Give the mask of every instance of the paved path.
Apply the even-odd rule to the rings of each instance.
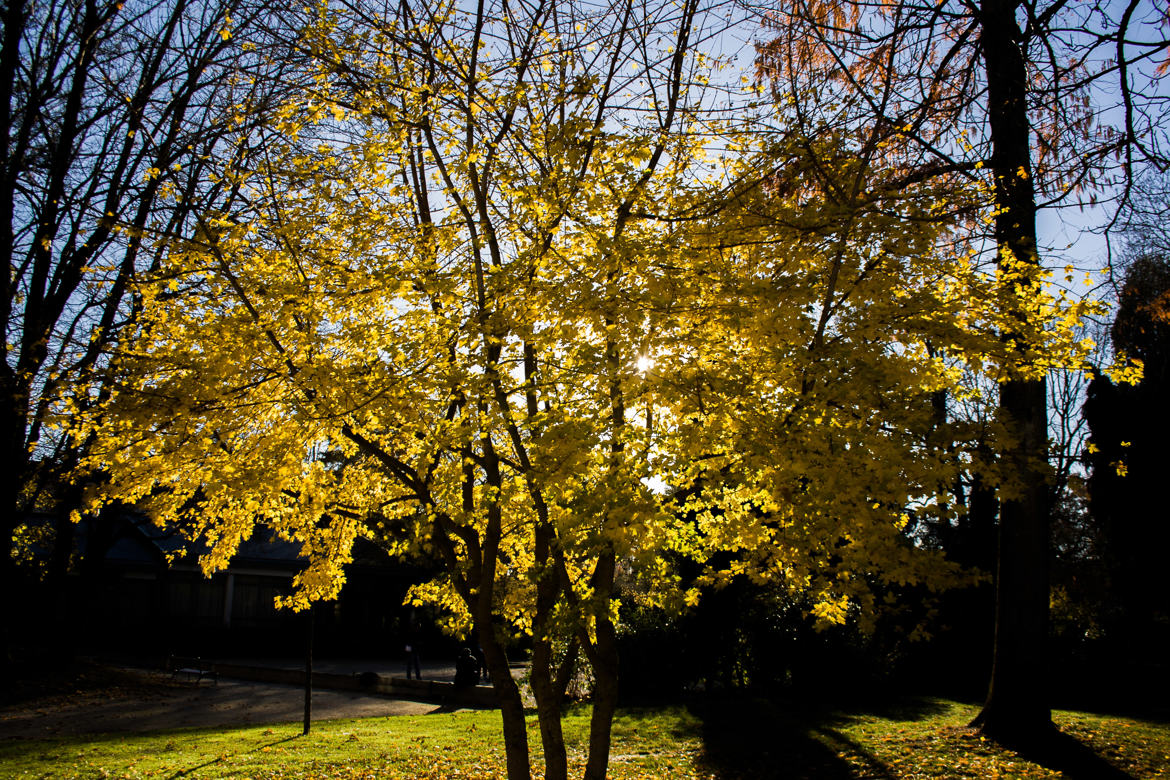
[[[316,673],[324,673],[350,675],[371,672],[387,677],[406,678],[406,666],[404,660],[387,659],[383,658],[361,659],[345,658],[347,659],[314,659],[313,668]],[[286,658],[280,659],[239,657],[214,659],[217,663],[267,667],[291,670],[304,670],[304,658]],[[423,679],[449,682],[453,681],[455,673],[455,665],[453,660],[449,662],[441,661],[424,661],[419,664]]]
[[[195,727],[226,727],[285,722],[300,722],[303,716],[303,688],[297,686],[223,679],[214,684],[208,681],[197,683],[175,682],[165,673],[132,671],[141,684],[54,696],[27,703],[0,708],[0,739],[26,739],[91,733],[161,731]],[[436,705],[356,692],[324,690],[314,690],[312,711],[314,721],[341,718],[361,718],[427,714],[439,710]]]
[[[118,663],[123,681],[103,687],[49,696],[25,703],[0,707],[0,739],[47,737],[87,733],[168,730],[193,727],[239,726],[281,722],[300,722],[303,716],[303,685],[235,679],[221,675],[217,683],[176,680],[166,671],[128,668]],[[366,690],[332,690],[316,684],[313,694],[313,720],[428,714],[441,708],[434,702],[410,701],[409,695],[382,695]],[[315,673],[351,677],[370,671],[385,678],[405,678],[405,662],[394,659],[314,659]],[[222,658],[214,663],[296,671],[303,670],[303,659]],[[421,665],[422,679],[448,683],[454,679],[454,662],[424,661]],[[526,671],[519,665],[512,672],[519,679]],[[480,689],[490,698],[490,686],[484,681]]]

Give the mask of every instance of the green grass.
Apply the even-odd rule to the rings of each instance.
[[[1077,712],[1055,711],[1054,720],[1066,738],[1043,756],[1024,755],[989,742],[966,727],[977,711],[976,707],[937,700],[927,714],[906,719],[869,714],[855,714],[841,718],[839,725],[819,728],[819,734],[860,777],[876,763],[889,778],[1040,778],[1074,776],[1082,777],[1151,778],[1170,777],[1170,724]]]
[[[615,724],[611,766],[613,778],[891,778],[1025,778],[1062,777],[1061,773],[977,737],[964,727],[976,711],[971,706],[940,699],[912,699],[896,707],[826,711],[783,709],[760,702],[717,703],[693,708],[632,709],[621,712]],[[0,776],[7,778],[343,778],[502,778],[504,762],[498,712],[460,712],[420,716],[320,722],[309,737],[301,737],[299,723],[226,730],[188,730],[162,733],[89,736],[49,740],[0,742]],[[1170,723],[1061,711],[1054,717],[1068,739],[1063,756],[1042,758],[1050,766],[1066,765],[1120,778],[1170,778]],[[588,728],[587,712],[575,711],[565,720],[574,766],[579,770]],[[534,717],[531,722],[537,764],[539,757]]]

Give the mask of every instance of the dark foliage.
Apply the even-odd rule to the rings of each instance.
[[[1092,431],[1087,455],[1089,507],[1100,538],[1107,606],[1102,617],[1102,630],[1117,669],[1132,669],[1134,677],[1120,684],[1143,686],[1167,679],[1165,648],[1170,645],[1170,611],[1163,572],[1165,550],[1170,543],[1170,516],[1165,503],[1165,449],[1170,437],[1170,313],[1165,301],[1170,293],[1170,263],[1161,255],[1137,258],[1127,270],[1112,334],[1115,349],[1144,363],[1144,378],[1136,385],[1117,385],[1103,375],[1093,379],[1083,411]]]

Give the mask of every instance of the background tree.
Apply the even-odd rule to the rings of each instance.
[[[982,451],[990,424],[940,420],[936,402],[940,393],[983,405],[989,383],[969,381],[1020,369],[1019,358],[999,339],[1009,307],[997,293],[998,279],[953,247],[955,210],[963,210],[962,187],[952,182],[897,182],[881,132],[803,137],[782,131],[763,155],[742,159],[736,181],[760,182],[736,193],[699,233],[694,285],[711,290],[671,315],[676,332],[652,373],[664,384],[660,399],[671,399],[663,422],[679,439],[665,450],[681,484],[693,485],[685,505],[696,519],[695,545],[713,562],[699,584],[725,584],[739,575],[793,589],[792,599],[811,593],[810,612],[828,623],[858,618],[870,626],[879,607],[909,585],[933,591],[956,580],[953,566],[940,565],[923,549],[930,530],[970,521],[984,491],[956,500],[953,487]],[[1029,294],[1037,356],[1052,364],[1074,365],[1084,358],[1084,346],[1070,327],[1088,307],[1051,294]]]
[[[1089,506],[1100,540],[1105,571],[1107,600],[1102,625],[1107,643],[1125,657],[1118,667],[1134,669],[1136,678],[1161,664],[1160,652],[1170,632],[1170,621],[1157,572],[1156,551],[1170,539],[1161,506],[1164,494],[1164,450],[1170,426],[1166,400],[1170,387],[1170,326],[1163,303],[1170,294],[1170,266],[1164,256],[1142,254],[1133,259],[1126,270],[1111,334],[1114,349],[1142,362],[1144,375],[1136,385],[1116,384],[1104,375],[1093,379],[1083,411],[1091,430],[1087,451]]]
[[[251,52],[242,58],[231,35],[242,28],[258,33],[253,24],[264,6],[234,0],[218,3],[29,2],[12,0],[3,4],[4,29],[0,63],[0,155],[2,165],[0,249],[7,269],[0,313],[8,350],[0,372],[0,441],[7,465],[1,485],[0,587],[13,592],[21,527],[32,510],[64,501],[62,476],[76,461],[76,450],[47,423],[89,403],[99,390],[93,381],[129,312],[129,283],[136,271],[155,262],[154,236],[182,231],[195,207],[224,194],[205,179],[209,153],[222,144],[229,130],[260,104],[262,75],[275,67],[266,35],[253,35]],[[68,561],[71,547],[70,524],[58,525],[57,559]],[[0,620],[5,657],[15,615]],[[253,80],[235,80],[237,65],[249,67]]]
[[[977,722],[988,734],[1009,739],[1045,734],[1051,728],[1044,671],[1048,605],[1047,567],[1049,530],[1046,393],[1044,361],[1036,360],[1029,298],[1045,284],[1035,218],[1041,205],[1088,194],[1093,186],[1108,184],[1112,172],[1130,173],[1136,159],[1163,159],[1165,139],[1155,65],[1166,49],[1162,13],[1135,1],[1125,5],[1005,2],[922,4],[911,1],[874,6],[851,2],[809,3],[798,1],[767,6],[768,20],[777,37],[761,49],[760,67],[774,83],[779,106],[804,136],[826,127],[880,130],[901,159],[902,183],[961,173],[985,184],[987,197],[967,236],[974,249],[987,248],[999,274],[999,295],[1008,294],[1001,338],[1017,355],[1016,368],[998,377],[998,418],[1003,434],[992,443],[996,457],[1011,478],[1001,483],[994,664],[987,702]],[[1107,86],[1121,97],[1118,122],[1106,127],[1091,107],[1095,88]]]

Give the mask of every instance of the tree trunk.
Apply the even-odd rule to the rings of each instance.
[[[534,697],[536,701],[538,719],[545,759],[545,780],[566,780],[568,776],[566,752],[561,721],[561,702],[552,678],[553,655],[551,641],[546,636],[534,638],[530,678]]]
[[[552,565],[550,547],[553,542],[552,528],[547,521],[545,512],[541,512],[542,518],[535,532],[535,554],[537,562],[542,568],[536,587],[536,600],[533,624],[533,648],[530,672],[532,690],[535,698],[545,760],[545,780],[568,780],[567,761],[561,719],[561,692],[557,689],[553,669],[555,661],[552,644],[552,615],[559,593],[555,571]],[[539,501],[538,506],[543,510],[543,502]]]
[[[506,757],[508,780],[530,780],[531,773],[523,702],[519,687],[512,677],[506,655],[496,638],[493,622],[477,622],[477,633],[501,711]]]
[[[1022,497],[1003,501],[1000,515],[996,591],[994,653],[990,686],[984,708],[974,722],[986,734],[1002,741],[1029,741],[1050,731],[1052,727],[1045,670],[1049,599],[1048,584],[1048,551],[1047,490],[1043,474],[1025,460],[1022,443],[1010,456],[1013,470],[1026,472],[1032,481],[1024,486]],[[1001,388],[1001,409],[1018,421],[1010,411],[1029,401],[1034,412],[1044,417],[1045,401],[1043,382],[1013,383]],[[1036,442],[1035,421],[1024,427],[1021,437]]]
[[[605,780],[607,776],[613,718],[615,714],[618,697],[618,658],[615,626],[609,618],[609,602],[613,589],[616,560],[612,547],[600,555],[594,579],[597,600],[596,639],[590,659],[595,676],[589,738],[589,751],[584,776],[585,780]]]
[[[1001,741],[1029,740],[1052,730],[1044,672],[1048,618],[1048,491],[1046,483],[1047,433],[1046,387],[1044,379],[1013,378],[1000,384],[999,418],[1014,435],[1008,450],[1000,453],[1017,485],[1002,500],[999,529],[996,610],[993,668],[987,700],[974,725]],[[1026,290],[1039,286],[1036,278],[1020,275],[1038,269],[1035,192],[1031,174],[1029,126],[1026,98],[1028,76],[1021,44],[1022,34],[1016,21],[1016,0],[985,0],[981,10],[981,41],[987,76],[989,118],[996,207],[995,235],[1010,313],[1022,327],[1026,313],[1011,302],[1017,282]],[[1014,326],[1002,335],[1018,358],[1030,346]]]

